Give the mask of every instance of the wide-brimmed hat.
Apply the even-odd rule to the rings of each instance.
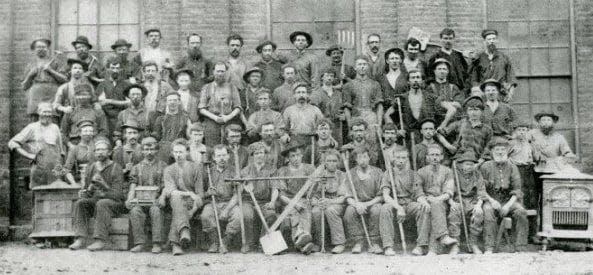
[[[248,82],[250,75],[254,72],[259,72],[261,75],[262,80],[265,78],[264,71],[258,67],[252,67],[243,74],[243,80],[248,83],[249,81]]]
[[[305,37],[308,42],[307,48],[311,46],[313,43],[313,39],[311,35],[311,34],[308,33],[303,31],[295,31],[289,35],[289,41],[290,39],[291,43],[294,43],[294,41],[298,35],[302,35],[305,36]]]
[[[289,142],[289,144],[281,151],[281,155],[285,157],[291,152],[297,149],[302,148],[306,145],[305,144],[297,141],[297,140],[294,139]]]
[[[399,55],[403,62],[403,60],[405,56],[404,51],[402,49],[395,47],[393,48],[391,48],[386,51],[385,50],[384,56],[384,60],[388,60],[388,58],[391,53],[395,53]]]
[[[464,100],[463,105],[464,108],[469,104],[471,103],[474,104],[474,102],[479,101],[481,107],[479,108],[483,109],[484,105],[483,107],[484,102],[482,98],[483,97],[477,96],[471,96]]]
[[[87,37],[82,35],[80,35],[70,44],[74,47],[76,47],[76,44],[83,44],[90,48],[91,50],[93,47],[90,43]]]
[[[132,46],[132,44],[128,42],[124,39],[117,39],[113,45],[111,45],[111,49],[114,50],[118,47],[123,46],[127,46],[125,47],[131,48]]]
[[[148,29],[143,33],[147,36],[150,32],[158,32],[160,35],[161,33],[160,29],[156,28],[150,28]]]
[[[125,90],[123,91],[123,95],[128,98],[129,97],[129,93],[131,89],[136,88],[140,89],[142,92],[143,97],[145,97],[147,95],[148,91],[143,85],[139,84],[132,84],[128,86],[127,86]]]
[[[340,51],[343,55],[344,51],[344,48],[338,45],[334,45],[330,47],[325,51],[326,56],[331,56],[331,53],[334,51]]]
[[[540,119],[545,116],[551,117],[555,123],[559,120],[559,116],[552,112],[540,112],[534,116],[535,120],[539,122]]]
[[[480,88],[483,92],[485,91],[485,87],[487,84],[491,84],[496,86],[498,91],[500,92],[502,89],[502,84],[498,81],[494,79],[487,79],[480,84]]]
[[[274,51],[275,50],[277,49],[277,44],[270,40],[263,40],[256,48],[256,52],[261,53],[264,46],[271,45]]]

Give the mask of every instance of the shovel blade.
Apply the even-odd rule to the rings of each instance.
[[[272,255],[277,254],[287,249],[288,248],[286,243],[280,231],[273,231],[265,235],[260,238],[260,243],[265,254],[268,255]]]

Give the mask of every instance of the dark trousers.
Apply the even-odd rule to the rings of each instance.
[[[111,218],[121,214],[125,212],[125,205],[121,202],[110,199],[88,198],[82,198],[74,203],[74,208],[73,223],[76,234],[79,237],[88,237],[89,222],[91,217],[95,216],[95,220],[93,238],[107,241],[109,236],[109,231],[111,224]]]

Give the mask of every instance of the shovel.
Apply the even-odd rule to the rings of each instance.
[[[257,201],[252,190],[247,188],[244,189],[248,192],[253,201],[256,212],[257,212],[266,231],[266,234],[260,238],[260,243],[265,255],[272,255],[277,254],[287,249],[288,247],[280,231],[271,231],[266,222],[265,218]]]

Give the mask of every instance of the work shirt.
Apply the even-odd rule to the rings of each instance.
[[[271,59],[268,63],[262,59],[254,64],[254,67],[257,67],[263,70],[264,74],[264,77],[262,81],[262,86],[272,91],[283,83],[282,73],[282,69],[283,63],[280,61],[275,59]]]
[[[368,166],[366,173],[368,173],[366,178],[361,178],[360,173],[363,169],[357,166],[349,170],[350,172],[353,183],[359,202],[366,202],[382,196],[381,182],[383,175],[383,171],[376,167],[372,166]],[[347,198],[354,198],[354,194],[352,190],[352,186],[347,178],[346,178],[342,184],[341,190],[339,191],[341,196],[345,196]]]
[[[50,123],[47,125],[43,125],[38,121],[29,124],[22,129],[18,134],[11,138],[8,144],[9,149],[13,150],[19,145],[27,151],[33,154],[36,154],[48,146],[55,147],[60,155],[65,153],[63,146],[62,137],[59,127],[55,123]]]
[[[285,109],[282,115],[286,125],[286,129],[290,134],[291,136],[300,135],[305,135],[309,134],[314,133],[317,127],[318,122],[323,119],[323,115],[317,107],[310,104],[301,105],[299,104],[294,104]]]
[[[113,150],[112,156],[112,160],[119,164],[122,168],[122,169],[126,170],[127,164],[132,164],[134,165],[138,163],[143,160],[142,145],[137,143],[135,146],[132,146],[128,143],[126,143],[121,146],[116,146]]]
[[[127,188],[124,184],[123,172],[120,165],[108,159],[105,164],[103,164],[97,161],[88,166],[85,179],[85,185],[84,189],[88,189],[89,185],[93,184],[92,179],[99,176],[109,188],[105,189],[101,187],[96,187],[93,193],[93,198],[108,198],[120,202],[124,202],[127,194]],[[95,186],[99,186],[96,183]]]
[[[150,47],[146,47],[141,49],[134,59],[136,63],[141,64],[146,61],[154,61],[157,65],[160,72],[163,68],[163,66],[167,61],[172,62],[171,53],[159,47],[155,48]]]
[[[257,102],[257,97],[260,92],[266,92],[271,93],[268,89],[262,86],[255,88],[249,85],[247,85],[240,93],[241,100],[241,104],[243,108],[244,114],[248,117],[259,109]]]
[[[224,181],[227,179],[235,178],[235,174],[233,166],[227,164],[222,171],[219,171],[216,165],[212,165],[214,166],[205,169],[210,169],[211,182],[208,181],[207,175],[208,174],[204,173],[206,178],[202,179],[207,183],[205,190],[209,189],[210,183],[216,189],[216,193],[215,198],[217,203],[225,202],[229,202],[235,193],[234,190],[234,182],[230,181]],[[212,200],[209,196],[206,200]]]
[[[165,168],[163,174],[164,188],[163,192],[168,197],[170,197],[171,192],[176,190],[181,191],[190,191],[196,194],[201,198],[203,198],[204,194],[203,176],[202,175],[203,171],[201,165],[195,163],[187,160],[183,165],[179,165],[179,163],[173,163]]]
[[[241,100],[237,87],[227,82],[226,82],[221,85],[215,82],[208,83],[202,89],[199,102],[198,109],[206,109],[216,115],[227,115],[237,108],[241,109]]]
[[[509,159],[513,164],[518,165],[526,165],[533,164],[534,162],[535,153],[533,145],[526,139],[522,141],[517,139],[510,140]]]
[[[185,138],[186,136],[187,123],[189,118],[187,114],[180,110],[175,114],[171,114],[167,113],[160,116],[156,119],[153,127],[153,131],[151,135],[158,140],[162,142],[166,141],[171,142],[178,138]]]
[[[125,80],[119,80],[114,82],[110,80],[105,80],[98,85],[96,89],[96,94],[99,99],[110,99],[120,101],[124,101],[127,99],[123,94],[124,90],[131,84]],[[113,119],[117,118],[118,114],[126,108],[125,106],[118,106],[107,104],[102,106],[103,110],[108,117]]]
[[[365,53],[369,61],[369,78],[377,80],[383,75],[385,68],[384,52],[380,51],[376,54],[376,58],[372,58],[374,57],[369,52]]]
[[[553,132],[549,135],[544,135],[540,129],[532,129],[529,133],[529,139],[535,148],[536,161],[541,161],[535,168],[535,172],[550,172],[550,173],[559,171],[561,168],[562,157],[572,156],[574,155],[569,145],[564,136],[557,132]]]
[[[447,110],[440,105],[444,102],[457,102],[461,107],[465,98],[465,94],[454,84],[448,82],[444,82],[440,83],[435,81],[431,83],[429,87],[431,91],[436,97],[435,104],[436,118],[438,122],[442,122],[445,117]],[[457,108],[457,112],[453,120],[458,120],[462,118],[464,114],[462,108]]]
[[[455,187],[453,173],[451,169],[442,165],[438,165],[436,168],[436,172],[431,164],[424,167],[419,169],[417,173],[421,178],[423,183],[423,187],[424,193],[428,196],[438,197],[444,194],[448,194],[451,197],[455,194]]]
[[[344,106],[350,109],[355,113],[361,110],[375,110],[378,104],[383,104],[383,96],[379,82],[369,78],[362,79],[358,77],[343,86],[343,90]]]
[[[504,136],[511,135],[513,130],[515,121],[517,117],[512,107],[506,103],[498,102],[497,108],[493,111],[487,101],[484,105],[483,119],[483,123],[489,125],[493,131],[493,135],[498,136]]]
[[[331,173],[325,169],[324,165],[320,165],[311,176],[310,180],[314,181],[313,185],[309,191],[308,197],[317,199],[321,198],[322,186],[324,184],[325,192],[325,198],[330,199],[334,199],[340,197],[339,191],[343,188],[341,184],[347,184],[346,180],[346,175],[344,171],[337,170]],[[320,177],[323,176],[330,176],[334,178],[319,179],[314,177]]]
[[[248,120],[249,124],[256,126],[248,133],[250,136],[254,136],[258,135],[261,131],[261,127],[263,123],[269,121],[274,123],[277,134],[286,127],[283,120],[282,114],[278,112],[271,109],[265,110],[259,110],[254,112],[249,116]]]
[[[433,68],[433,65],[436,59],[443,58],[450,62],[451,65],[449,71],[448,78],[448,82],[456,85],[461,91],[465,90],[468,86],[467,82],[469,77],[468,70],[469,70],[469,66],[465,58],[462,53],[456,50],[452,49],[450,53],[448,53],[442,50],[439,51],[429,58],[428,64],[429,68]],[[435,80],[434,70],[430,69],[427,73],[427,77],[428,81]]]
[[[145,129],[145,131],[149,131],[149,114],[143,106],[138,107],[137,109],[131,106],[122,111],[118,114],[115,129],[113,129],[113,136],[122,136],[121,127],[122,125],[130,123],[135,123],[141,128]],[[147,135],[143,134],[149,132],[145,132],[140,135],[143,137]]]
[[[461,196],[465,207],[470,207],[474,204],[480,199],[488,199],[488,194],[486,191],[485,182],[480,171],[474,170],[466,174],[458,171],[458,177],[459,181],[458,184],[461,191]],[[457,202],[459,202],[459,195],[457,191],[452,199]]]
[[[163,172],[167,165],[162,161],[157,158],[153,159],[155,160],[149,161],[145,159],[133,166],[132,170],[130,171],[129,180],[130,185],[134,184],[138,186],[158,186],[159,188],[158,194],[164,186],[163,181]]]
[[[420,122],[429,118],[434,119],[435,113],[435,103],[436,99],[434,95],[425,91],[419,90],[418,94],[411,91],[400,98],[401,106],[401,110],[403,118],[404,128],[407,131],[416,130],[420,130]],[[393,101],[394,116],[391,117],[395,121],[399,123],[397,101]]]
[[[201,164],[208,156],[207,154],[208,150],[207,146],[203,144],[197,144],[193,142],[190,142],[189,147],[189,159],[196,163]]]
[[[403,70],[399,69],[397,71],[391,74],[387,73],[382,74],[378,79],[380,84],[384,101],[383,105],[385,109],[394,104],[396,97],[404,95],[409,89],[408,80],[408,75]]]
[[[94,142],[91,140],[89,144],[84,144],[81,142],[76,145],[69,150],[67,156],[64,167],[68,172],[72,173],[75,179],[78,180],[80,179],[81,165],[87,165],[95,161],[94,148]]]
[[[295,66],[296,72],[296,76],[297,81],[307,83],[311,87],[315,87],[319,85],[319,72],[318,57],[310,51],[306,50],[299,52],[297,50],[293,50],[289,58],[290,62]]]
[[[79,122],[85,120],[89,120],[94,122],[96,126],[96,131],[97,135],[108,136],[109,131],[108,128],[107,119],[105,113],[101,110],[94,109],[92,106],[83,107],[79,106],[75,107],[71,113],[66,113],[62,119],[61,126],[61,131],[63,136],[66,141],[70,141],[70,138],[76,137],[80,134],[77,126]]]
[[[277,187],[278,183],[274,180],[261,180],[259,181],[253,181],[249,182],[253,185],[253,192],[256,199],[259,203],[263,203],[271,201],[271,195],[273,188]],[[271,177],[275,176],[277,171],[275,166],[272,166],[268,164],[264,164],[263,166],[258,168],[255,163],[251,163],[244,167],[241,171],[241,178],[250,178]],[[245,200],[252,201],[250,196],[245,190],[243,194],[243,199]]]
[[[492,130],[489,126],[481,122],[472,126],[468,119],[464,119],[451,123],[443,129],[446,136],[452,134],[456,136],[457,152],[463,152],[467,150],[473,150],[479,158],[486,159],[490,159],[488,145],[493,135]]]
[[[304,185],[307,181],[307,179],[290,179],[288,180],[279,180],[275,183],[277,184],[276,188],[285,196],[289,198],[293,198]],[[278,169],[277,174],[278,177],[306,177],[307,175],[311,175],[315,170],[314,165],[302,163],[298,168],[294,168],[290,166],[285,166]]]
[[[511,86],[517,86],[517,82],[512,64],[509,57],[500,51],[496,51],[491,60],[486,52],[480,53],[477,58],[472,62],[472,66],[470,69],[471,82],[473,87],[479,86],[483,82],[488,79],[493,79],[501,83],[505,89],[509,88]]]
[[[225,62],[228,68],[227,73],[227,80],[239,90],[243,90],[245,87],[245,83],[243,79],[243,76],[247,68],[246,62],[240,57],[237,59],[232,59],[230,58],[227,60]]]
[[[296,103],[293,93],[292,84],[284,83],[275,89],[272,95],[271,102],[271,108],[277,111],[282,113],[287,107],[292,105]]]
[[[158,81],[150,82],[145,81],[142,85],[148,90],[148,92],[144,99],[144,106],[149,113],[156,111],[163,113],[165,111],[166,103],[166,94],[175,90],[165,81],[156,80]]]
[[[409,169],[399,170],[394,167],[392,169],[392,173],[393,177],[391,177],[391,173],[388,171],[384,171],[381,182],[381,190],[386,189],[390,190],[390,195],[393,199],[392,180],[396,190],[399,205],[406,205],[412,202],[417,201],[417,199],[424,196],[423,185],[421,177],[414,171]]]
[[[190,90],[195,92],[199,92],[206,83],[212,81],[212,77],[213,65],[210,59],[205,58],[204,56],[200,54],[195,56],[186,51],[175,63],[175,67],[176,71],[187,69],[191,70],[193,72],[194,76],[190,85]]]
[[[506,203],[513,195],[516,196],[518,201],[522,202],[523,194],[521,190],[522,181],[520,173],[517,167],[508,160],[502,163],[498,163],[492,160],[483,163],[479,169],[485,181],[487,193],[502,204]]]

